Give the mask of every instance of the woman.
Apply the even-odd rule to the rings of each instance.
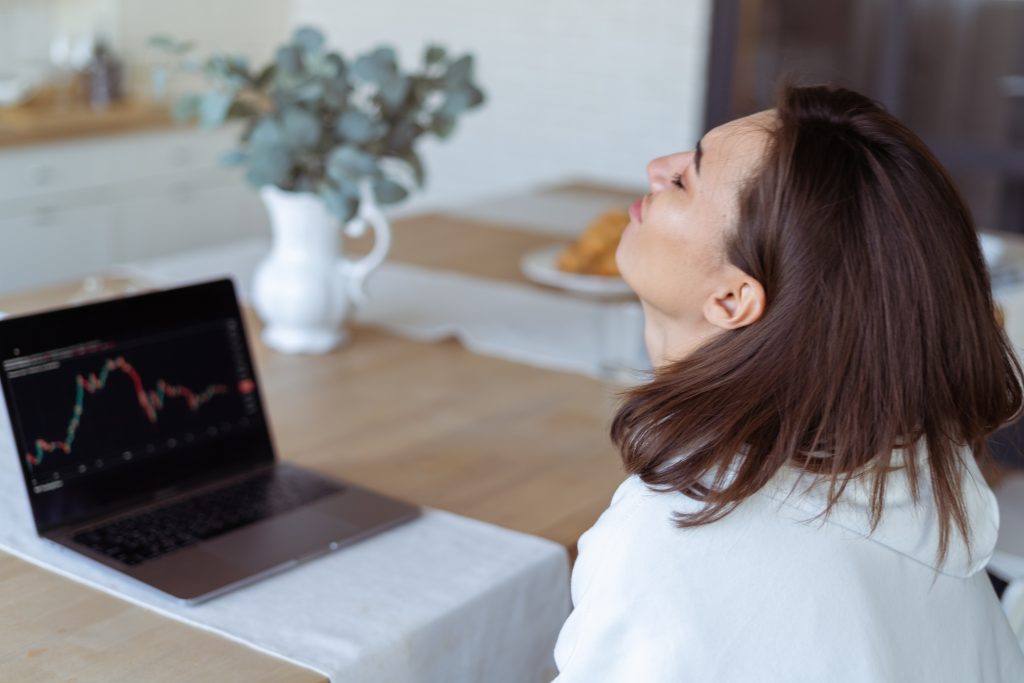
[[[572,581],[574,608],[554,650],[561,683],[612,681],[662,682],[801,681],[1024,682],[1024,658],[983,570],[995,543],[999,511],[975,464],[989,433],[1018,415],[1022,405],[1021,367],[994,316],[989,280],[969,213],[943,169],[914,134],[864,96],[839,88],[783,88],[776,109],[725,124],[704,136],[694,151],[657,158],[647,166],[651,192],[635,204],[616,256],[621,272],[644,304],[647,346],[655,371],[652,381],[629,392],[611,427],[629,475],[596,525],[581,538]]]

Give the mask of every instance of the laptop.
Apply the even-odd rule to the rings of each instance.
[[[418,507],[277,460],[232,280],[219,280],[0,320],[0,376],[18,456],[38,534],[185,602],[196,603],[416,517]]]

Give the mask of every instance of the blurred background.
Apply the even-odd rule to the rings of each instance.
[[[403,65],[413,64],[428,41],[475,54],[477,79],[489,94],[485,108],[460,123],[458,134],[448,141],[425,140],[421,153],[430,172],[427,188],[390,212],[400,214],[462,204],[569,179],[584,179],[632,189],[643,188],[645,163],[652,157],[691,146],[703,131],[728,119],[770,106],[779,73],[846,84],[878,98],[922,134],[955,176],[984,229],[1024,232],[1024,3],[1014,0],[697,0],[627,3],[605,0],[487,4],[450,0],[428,3],[388,0],[371,3],[303,0],[0,0],[0,240],[0,291],[12,291],[87,274],[110,264],[269,232],[264,208],[233,170],[218,168],[217,159],[238,132],[175,126],[165,111],[169,96],[191,85],[181,77],[159,78],[167,59],[146,45],[155,33],[195,41],[198,51],[243,54],[257,64],[269,59],[296,26],[313,25],[327,34],[328,45],[348,56],[385,42],[396,47]],[[73,98],[74,76],[96,68],[97,45],[114,71],[122,100],[103,115]]]
[[[706,109],[709,126],[771,106],[777,75],[790,72],[811,81],[841,83],[877,98],[924,139],[953,174],[982,229],[1024,232],[1024,1],[1015,0],[832,0],[823,3],[804,0],[728,0],[716,2],[712,31]]]
[[[110,108],[111,126],[98,126],[93,114],[84,121],[54,120],[48,130],[43,118],[62,118],[31,100],[0,113],[0,291],[11,291],[93,272],[108,263],[137,259],[268,232],[264,208],[234,170],[217,168],[217,157],[231,145],[237,131],[182,129],[148,106],[154,98],[152,75],[164,58],[145,44],[157,32],[195,41],[197,52],[243,53],[257,65],[269,60],[297,26],[314,25],[325,33],[329,46],[347,57],[382,43],[395,46],[402,66],[415,66],[427,42],[441,42],[455,52],[473,52],[477,79],[489,96],[484,108],[463,120],[452,140],[424,140],[422,155],[429,172],[427,189],[392,211],[395,215],[464,202],[576,176],[641,188],[646,163],[652,156],[693,145],[701,132],[710,21],[710,3],[657,1],[638,7],[608,0],[549,3],[539,0],[485,5],[457,0],[427,3],[387,0],[372,3],[313,0],[184,0],[175,4],[150,0],[0,0],[0,90],[57,85],[69,72],[87,69],[93,44],[104,42],[123,68],[125,106]],[[171,78],[170,91],[189,87]]]

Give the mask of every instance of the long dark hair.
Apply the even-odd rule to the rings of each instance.
[[[783,86],[763,165],[741,192],[739,221],[722,246],[730,262],[763,284],[768,304],[760,320],[748,326],[721,333],[687,356],[657,369],[651,381],[627,393],[610,429],[628,470],[655,488],[679,491],[704,503],[700,511],[676,516],[682,528],[715,522],[761,488],[786,464],[830,478],[827,515],[853,477],[870,477],[872,529],[879,523],[894,450],[923,446],[940,525],[939,561],[945,558],[953,524],[968,543],[970,536],[961,485],[963,448],[980,457],[987,453],[986,436],[1021,413],[1022,367],[995,316],[989,278],[969,211],[944,169],[918,137],[871,99],[843,88]],[[919,499],[921,469],[915,456],[904,464],[914,499]]]

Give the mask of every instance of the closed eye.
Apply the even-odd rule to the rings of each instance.
[[[675,174],[672,180],[672,184],[682,189],[685,189],[685,185],[682,182],[682,174]]]

